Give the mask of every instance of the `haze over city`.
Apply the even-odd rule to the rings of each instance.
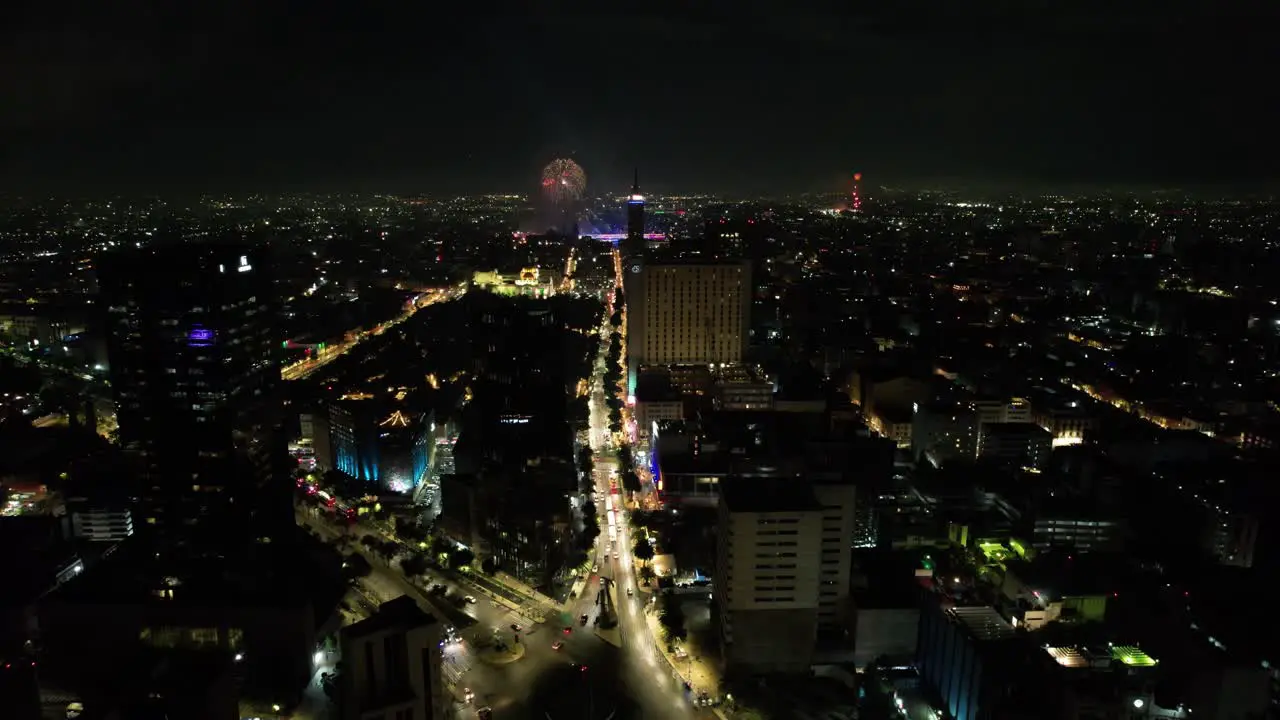
[[[856,169],[887,186],[1049,187],[1060,186],[1209,187],[1270,182],[1280,156],[1268,123],[1277,90],[1259,78],[1267,64],[1272,16],[1196,2],[1171,6],[1045,9],[1010,3],[916,4],[853,12],[815,12],[750,1],[692,11],[550,11],[511,8],[490,14],[468,9],[375,12],[363,7],[246,3],[145,8],[138,4],[87,6],[72,14],[31,6],[0,31],[3,150],[0,171],[5,189],[113,192],[236,191],[523,192],[526,177],[551,157],[570,156],[595,169],[596,187],[626,191],[632,166],[643,163],[653,191],[769,194],[824,191]]]

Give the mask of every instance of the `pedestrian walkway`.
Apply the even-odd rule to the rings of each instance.
[[[572,600],[562,604],[557,602],[528,586],[503,573],[490,576],[471,572],[466,577],[487,594],[501,596],[503,604],[512,605],[527,616],[539,622],[563,612],[572,605]]]
[[[544,602],[524,596],[497,582],[491,577],[472,572],[470,573],[447,573],[447,576],[460,584],[464,584],[499,605],[518,614],[528,623],[543,623],[558,616],[561,611],[559,606],[549,606]]]
[[[503,572],[499,571],[492,576],[493,580],[514,591],[550,606],[557,606],[561,604],[552,598],[538,591],[532,587]]]
[[[692,689],[695,696],[703,694],[713,702],[720,698],[720,678],[715,668],[701,655],[680,654],[671,652],[666,641],[666,632],[659,621],[656,606],[647,607],[643,613],[649,630],[659,651],[677,676]]]

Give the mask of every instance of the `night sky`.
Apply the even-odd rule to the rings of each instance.
[[[1170,3],[1144,15],[1117,1],[1113,11],[1068,13],[1030,10],[1047,2],[991,3],[880,3],[900,9],[869,14],[803,15],[813,3],[708,2],[704,15],[640,16],[599,3],[596,14],[498,11],[482,16],[475,7],[525,7],[525,3],[426,3],[415,13],[377,14],[372,3],[309,2],[190,2],[85,2],[78,13],[46,2],[0,21],[0,186],[10,190],[369,190],[405,192],[531,191],[541,165],[555,156],[573,156],[587,170],[591,190],[618,191],[638,164],[647,189],[673,191],[782,191],[836,189],[856,169],[874,184],[1016,184],[1251,185],[1276,180],[1277,51],[1271,38],[1277,15],[1222,17],[1223,3]]]

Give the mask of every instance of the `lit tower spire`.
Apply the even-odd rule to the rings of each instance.
[[[853,176],[853,187],[851,199],[851,211],[858,214],[861,210],[860,183],[863,175],[859,172],[855,172]]]
[[[644,224],[645,198],[641,193],[638,181],[638,169],[636,169],[632,189],[627,201],[627,236],[624,248],[625,254],[629,256],[642,254],[644,247],[644,239],[645,229]]]

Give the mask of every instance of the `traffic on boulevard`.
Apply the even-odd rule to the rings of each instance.
[[[410,300],[401,314],[369,330],[349,334],[349,339],[330,346],[300,361],[284,367],[281,371],[282,379],[286,381],[302,380],[310,376],[318,370],[344,355],[368,337],[376,337],[414,315],[417,311],[434,303],[456,299],[463,291],[456,289],[430,291],[423,293]]]
[[[582,717],[582,707],[590,707],[591,717],[656,717],[678,719],[712,715],[703,698],[683,681],[662,652],[646,618],[646,606],[654,601],[653,590],[636,582],[626,504],[619,478],[618,443],[624,439],[612,432],[606,394],[617,388],[606,388],[606,359],[613,332],[607,316],[601,328],[599,353],[593,368],[589,404],[589,429],[582,439],[591,446],[593,492],[583,511],[596,513],[601,531],[568,598],[559,602],[511,580],[433,561],[421,568],[419,545],[397,536],[396,529],[351,504],[300,480],[299,524],[352,559],[358,555],[368,567],[357,576],[343,604],[343,624],[354,623],[372,614],[379,605],[407,594],[446,624],[442,646],[442,672],[459,718],[557,717],[572,707],[574,717]],[[331,681],[330,668],[318,668],[316,685]]]

